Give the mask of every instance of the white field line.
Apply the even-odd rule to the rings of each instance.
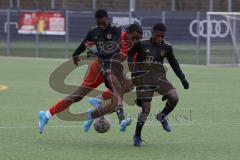
[[[218,126],[223,125],[236,126],[240,126],[240,123],[180,123],[176,124],[171,124],[171,126]],[[27,129],[38,128],[36,124],[36,126],[20,125],[22,126],[0,126],[0,129]],[[64,125],[60,126],[62,125],[49,126],[51,125],[47,126],[47,128],[80,128],[84,126],[82,125]],[[157,123],[148,123],[145,125],[150,126],[157,126],[161,124]],[[118,127],[118,125],[110,125],[113,127]]]

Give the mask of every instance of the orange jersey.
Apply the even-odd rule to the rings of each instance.
[[[82,84],[82,86],[89,88],[92,88],[93,89],[97,87],[102,83],[103,83],[104,79],[100,73],[101,69],[101,63],[98,58],[92,62],[89,66],[88,70],[84,78],[84,80]]]
[[[126,32],[122,32],[121,35],[121,43],[120,54],[127,58],[128,56],[129,50],[132,46],[132,42],[126,40]],[[134,63],[136,58],[136,53],[134,56]]]
[[[126,57],[128,56],[128,52],[130,48],[129,44],[126,40],[126,32],[122,32],[121,35],[121,40],[120,44],[121,42],[120,47],[120,54]]]

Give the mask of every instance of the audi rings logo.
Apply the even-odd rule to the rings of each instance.
[[[212,19],[214,20],[210,20],[209,25],[209,29],[210,37],[213,38],[219,37],[222,38],[226,37],[229,33],[229,26],[227,22],[223,20],[216,20]],[[197,21],[199,20],[194,20],[190,23],[189,28],[189,30],[192,36],[194,37],[198,37],[198,35],[206,38],[208,33],[207,29],[208,21],[206,20]],[[197,26],[199,22],[199,35],[198,33]]]

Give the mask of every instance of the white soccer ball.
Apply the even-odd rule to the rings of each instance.
[[[103,117],[100,117],[94,120],[93,125],[95,130],[99,133],[105,133],[109,130],[111,125],[110,122],[109,118],[105,116],[101,116]]]

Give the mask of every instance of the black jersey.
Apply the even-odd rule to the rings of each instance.
[[[85,51],[86,47],[85,48],[85,43],[88,41],[93,41],[96,45],[97,49],[96,56],[103,60],[104,61],[111,59],[112,56],[119,53],[119,46],[121,34],[121,28],[118,26],[114,24],[109,24],[105,31],[100,30],[100,28],[99,27],[95,27],[88,31],[87,35],[78,48],[77,48],[73,54],[73,57],[79,55],[83,52]]]
[[[128,60],[129,64],[132,63],[133,63],[133,56],[136,52],[137,54],[135,62],[144,62],[140,65],[137,65],[135,66],[140,68],[135,68],[135,70],[142,70],[145,66],[145,68],[149,66],[152,68],[147,68],[147,70],[151,70],[152,69],[156,71],[154,72],[158,72],[158,68],[155,68],[155,69],[151,66],[157,66],[154,64],[163,64],[164,58],[166,58],[171,66],[175,73],[180,79],[181,80],[185,79],[185,76],[182,71],[177,60],[176,59],[173,53],[173,51],[172,46],[164,42],[159,46],[160,45],[155,45],[155,44],[151,42],[151,38],[150,40],[145,40],[141,41],[132,47],[129,52]],[[148,64],[153,64],[151,65],[146,65]]]

